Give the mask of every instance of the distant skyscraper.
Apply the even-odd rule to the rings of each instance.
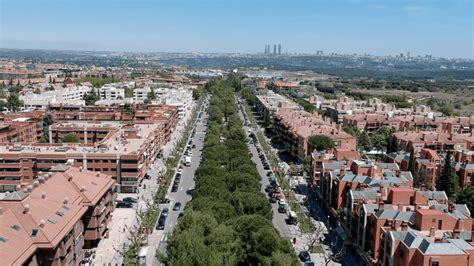
[[[278,44],[278,54],[281,55],[281,44]]]
[[[277,52],[277,47],[275,43],[273,46],[273,54],[276,54]]]

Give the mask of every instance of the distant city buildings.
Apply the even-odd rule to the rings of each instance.
[[[281,55],[282,50],[281,49],[281,44],[274,44],[273,47],[273,51],[272,53],[271,46],[272,45],[266,44],[264,54],[269,55],[273,54],[274,55]]]

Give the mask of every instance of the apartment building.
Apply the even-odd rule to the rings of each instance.
[[[101,99],[106,100],[115,100],[124,99],[125,97],[125,89],[123,88],[119,88],[112,85],[114,84],[103,85],[99,90],[99,94]]]
[[[85,105],[83,98],[85,94],[89,93],[93,88],[86,86],[72,86],[70,87],[61,88],[51,91],[45,91],[40,94],[30,93],[25,95],[21,95],[20,98],[23,102],[23,107],[27,109],[33,109],[37,108],[44,109],[48,108],[50,104],[68,104]]]
[[[311,136],[319,135],[323,135],[328,137],[334,141],[336,149],[356,151],[356,138],[338,128],[335,124],[323,119],[322,117],[316,114],[311,114],[305,111],[279,108],[273,115],[273,131],[285,145],[292,156],[298,160],[302,161],[305,157],[310,155],[312,151],[308,141]]]
[[[342,119],[342,123],[344,127],[352,127],[356,128],[361,131],[365,131],[370,134],[376,131],[381,127],[386,126],[384,127],[399,129],[399,121],[395,118],[391,117],[387,115],[375,114],[357,114],[353,115],[344,115]]]
[[[51,126],[50,137],[51,144],[33,143],[19,145],[0,145],[0,191],[14,191],[17,185],[27,185],[33,182],[40,172],[49,171],[54,165],[62,163],[69,163],[77,167],[82,167],[91,171],[98,171],[110,175],[117,183],[117,192],[135,192],[140,182],[145,176],[154,159],[158,156],[164,137],[164,124],[155,122],[128,123],[111,121],[107,122],[59,122]],[[80,138],[80,143],[62,143],[62,137],[72,134]]]
[[[134,89],[133,94],[133,100],[136,101],[143,102],[148,99],[148,95],[151,91],[151,88],[149,87],[144,87],[142,88],[138,88]]]
[[[11,143],[10,144],[22,142],[34,142],[38,141],[38,140],[41,135],[42,129],[42,125],[39,125],[38,121],[33,121],[28,118],[23,119],[15,119],[10,122],[0,122],[0,143],[5,144]]]
[[[153,122],[162,123],[164,126],[163,141],[167,142],[172,132],[176,126],[179,120],[179,113],[177,107],[165,105],[145,105],[134,104],[136,105],[124,106],[119,105],[103,106],[85,106],[63,105],[51,105],[52,116],[54,121],[67,121],[71,120],[88,121],[101,121],[108,120],[115,121],[144,122]]]
[[[40,175],[36,181],[13,192],[0,196],[0,247],[2,251],[0,258],[0,265],[80,265],[84,257],[84,249],[95,247],[100,239],[107,235],[107,226],[110,221],[115,202],[114,181],[106,175],[64,165],[53,167],[54,172],[50,172]]]
[[[474,149],[474,137],[473,132],[460,134],[458,133],[449,133],[433,131],[406,131],[404,132],[398,132],[394,134],[394,135],[398,142],[399,146],[401,150],[409,151],[414,150],[416,154],[423,148],[428,148],[434,150],[439,153],[449,150],[451,151],[458,150],[470,150]]]

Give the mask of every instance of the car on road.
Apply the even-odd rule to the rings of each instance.
[[[275,193],[274,195],[276,196],[276,200],[278,201],[282,199],[283,199],[283,195],[279,193]]]
[[[175,176],[175,180],[177,180],[181,179],[181,176],[183,176],[179,173],[178,172]]]
[[[184,159],[184,165],[186,166],[190,166],[191,164],[191,157],[190,156],[186,156]]]
[[[193,196],[191,195],[194,193],[195,189],[189,189],[186,191],[186,194]]]
[[[161,198],[159,202],[161,204],[165,204],[170,203],[170,199],[166,198]]]
[[[139,201],[135,198],[131,197],[126,197],[121,200],[124,202],[136,203]]]
[[[299,256],[300,260],[303,262],[311,261],[311,257],[308,251],[301,251],[298,256]]]
[[[315,263],[312,261],[306,261],[304,264],[304,266],[315,266]]]
[[[182,174],[183,172],[183,168],[179,167],[177,170],[177,174]]]
[[[179,187],[179,184],[178,183],[174,183],[172,187],[172,192],[177,192]]]
[[[160,217],[157,224],[156,229],[159,230],[164,230],[166,221],[166,217],[160,216]]]
[[[173,211],[179,211],[181,208],[181,203],[179,202],[177,202],[174,204]]]
[[[163,208],[161,214],[161,216],[167,217],[169,213],[169,209],[167,208]]]
[[[281,205],[280,203],[278,207],[278,212],[281,213],[286,213],[287,209],[286,204]]]
[[[131,208],[133,207],[133,203],[129,202],[121,201],[122,202],[117,202],[116,205],[117,208]]]
[[[194,143],[192,146],[192,149],[195,149],[196,147],[196,145]]]
[[[278,186],[274,186],[273,189],[273,193],[280,193],[280,188]]]
[[[277,201],[275,194],[272,194],[270,197],[269,201],[271,202],[269,203],[276,203]]]
[[[267,177],[269,177],[273,175],[274,175],[272,171],[268,171],[267,173]]]
[[[177,218],[178,219],[182,218],[184,215],[184,213],[182,212],[180,213],[179,214]]]
[[[271,167],[267,164],[264,164],[263,167],[265,170],[269,170],[270,168]]]

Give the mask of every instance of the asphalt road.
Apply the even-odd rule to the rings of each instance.
[[[279,232],[282,237],[289,240],[293,239],[292,235],[285,220],[287,218],[287,214],[278,212],[278,203],[272,203],[273,216],[272,221],[273,225]],[[267,194],[265,191],[265,187],[269,184],[269,180],[267,174],[269,170],[265,170],[257,152],[256,145],[260,144],[248,144],[249,149],[252,154],[252,160],[256,165],[259,174],[261,178],[261,191],[265,194],[268,200]],[[252,128],[245,126],[244,125],[244,129],[246,133],[248,141],[252,140],[248,135],[248,130]],[[239,106],[239,115],[243,122],[244,121],[244,117]],[[265,157],[267,161],[269,160]]]
[[[158,236],[160,240],[158,247],[163,254],[166,250],[166,243],[167,237],[173,230],[177,223],[177,218],[179,213],[183,212],[186,205],[192,198],[187,192],[190,189],[194,189],[195,185],[194,176],[195,172],[199,166],[200,158],[203,150],[206,126],[205,121],[208,117],[207,113],[202,112],[201,118],[198,118],[195,127],[196,131],[192,142],[197,146],[192,150],[191,165],[189,166],[183,166],[183,171],[180,182],[179,187],[177,192],[169,192],[166,197],[171,200],[169,204],[160,204],[160,210],[166,207],[170,210],[166,221],[164,230],[156,230],[156,224],[153,234]],[[180,202],[182,206],[179,211],[173,211],[173,208],[176,202]]]

